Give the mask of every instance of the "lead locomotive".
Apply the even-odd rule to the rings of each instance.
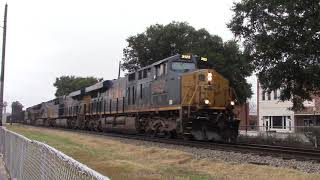
[[[71,93],[65,96],[27,108],[25,115],[25,122],[29,124],[78,129],[86,129],[98,131],[116,131],[126,133],[139,133],[152,136],[181,137],[188,139],[204,140],[227,141],[232,141],[236,139],[238,135],[239,120],[235,119],[232,109],[235,104],[234,91],[230,88],[229,81],[222,76],[209,66],[206,58],[190,55],[178,55],[167,58],[140,69],[135,72],[130,73],[124,77],[112,80],[105,80],[94,85]]]

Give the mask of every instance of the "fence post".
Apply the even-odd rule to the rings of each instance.
[[[315,148],[317,148],[317,136],[314,136]]]
[[[24,171],[25,160],[26,146],[25,148],[26,144],[25,141],[22,141],[22,148],[20,149],[21,153],[20,151],[21,155],[20,166],[19,172],[20,170],[19,177],[19,178],[23,179]]]
[[[41,164],[40,171],[40,180],[45,180],[45,170],[44,167],[45,169],[45,164],[44,160],[45,162],[45,157],[44,157],[45,155],[44,146],[40,146],[41,157],[40,164]]]

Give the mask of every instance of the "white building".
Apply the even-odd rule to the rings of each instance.
[[[304,126],[308,125],[305,119],[312,119],[311,114],[305,114],[308,109],[315,109],[314,115],[318,115],[320,114],[317,110],[320,110],[316,105],[316,100],[308,101],[304,102],[304,105],[307,109],[302,112],[295,112],[288,109],[292,106],[292,101],[287,101],[283,102],[279,100],[280,92],[279,90],[268,93],[262,89],[259,83],[257,83],[257,110],[259,126],[261,131],[265,131],[288,132],[293,132],[297,130],[296,126]],[[320,123],[318,116],[317,116],[317,120],[316,125],[318,125],[318,120]],[[303,115],[307,115],[309,116],[301,116]],[[301,117],[305,118],[301,120]]]
[[[290,132],[294,131],[294,112],[287,109],[293,105],[290,101],[280,102],[279,100],[280,92],[279,90],[268,93],[262,89],[259,83],[258,82],[257,93],[257,98],[258,120],[261,132],[262,131],[267,131],[286,132]]]

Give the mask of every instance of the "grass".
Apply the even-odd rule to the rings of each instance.
[[[95,135],[45,128],[17,125],[9,126],[8,124],[7,128],[23,135],[31,139],[47,143],[52,146],[97,171],[113,179],[181,179],[196,180],[219,179],[264,179],[268,180],[273,179],[320,179],[320,174],[308,174],[294,170],[247,164],[228,163],[216,160],[203,159],[199,160],[195,159],[192,154],[176,150],[162,148],[141,146],[125,143],[103,136]]]

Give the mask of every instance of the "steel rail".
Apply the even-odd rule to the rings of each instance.
[[[198,148],[214,150],[219,150],[235,152],[244,153],[248,154],[249,153],[258,155],[263,156],[267,156],[280,157],[284,159],[294,159],[302,161],[311,161],[320,162],[320,150],[316,149],[308,148],[303,148],[287,146],[262,145],[258,144],[231,143],[214,142],[200,141],[191,141],[193,140],[188,141],[181,139],[171,139],[155,137],[151,137],[143,135],[106,132],[99,132],[93,131],[72,129],[62,128],[53,128],[66,131],[77,132],[83,134],[89,134],[121,138],[137,140],[160,143],[176,145]],[[36,126],[39,127],[49,129],[54,129],[52,128],[40,126]]]

